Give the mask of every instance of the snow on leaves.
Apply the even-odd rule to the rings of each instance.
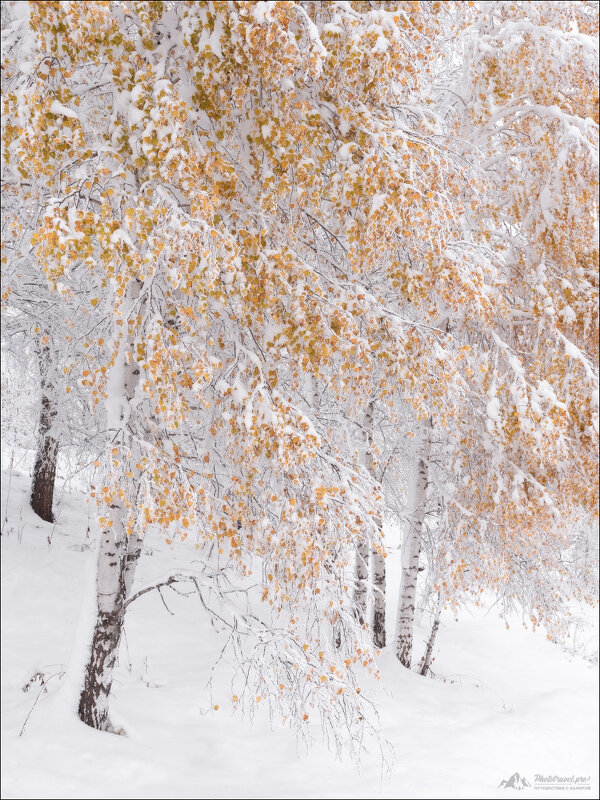
[[[570,512],[595,509],[597,426],[597,237],[594,199],[597,189],[594,21],[588,4],[357,3],[215,2],[31,2],[26,15],[10,2],[3,70],[3,156],[12,200],[10,225],[29,247],[28,271],[58,296],[78,352],[70,356],[64,373],[85,399],[100,439],[98,514],[115,536],[141,536],[149,525],[160,525],[169,541],[194,535],[213,567],[244,578],[261,563],[262,613],[305,658],[301,671],[310,692],[284,712],[302,722],[313,702],[327,715],[342,702],[348,719],[362,717],[353,666],[374,667],[369,631],[353,614],[350,571],[357,542],[384,553],[380,525],[392,492],[373,460],[369,471],[357,431],[373,397],[393,431],[399,405],[410,409],[410,424],[394,436],[429,430],[429,502],[439,502],[439,543],[429,562],[447,603],[490,586],[522,600],[550,625],[559,617],[554,578],[544,586],[527,575],[560,575]],[[271,640],[272,696],[300,669],[298,658],[278,663],[276,637]],[[16,271],[2,295],[7,308],[23,283]],[[31,212],[26,223],[19,219],[19,205]]]

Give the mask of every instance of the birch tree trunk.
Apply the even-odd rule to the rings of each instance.
[[[47,522],[54,522],[53,508],[53,498],[57,464],[58,444],[51,434],[53,420],[56,415],[56,410],[51,395],[51,386],[48,381],[48,373],[50,356],[48,347],[44,347],[39,354],[39,360],[41,380],[41,404],[37,438],[37,447],[34,465],[30,498],[30,505],[34,512],[42,519]]]
[[[410,668],[411,661],[419,560],[426,508],[429,468],[430,438],[431,433],[429,425],[422,435],[422,441],[417,454],[418,459],[408,500],[407,526],[402,549],[402,570],[396,629],[396,651],[398,659],[405,667]]]
[[[371,554],[372,579],[374,592],[372,614],[372,621],[373,643],[378,650],[386,647],[386,632],[385,628],[386,608],[386,571],[385,554],[373,548]],[[373,449],[374,443],[373,430],[374,408],[375,402],[372,398],[366,408],[364,420],[365,449],[364,456],[365,467],[373,480],[377,481]],[[382,522],[379,518],[375,521],[381,531]]]
[[[430,668],[436,636],[439,628],[442,605],[441,600],[437,606],[431,631],[427,644],[425,653],[423,659],[423,663],[419,671],[422,676],[426,676]]]
[[[127,526],[127,509],[123,500],[114,497],[108,515],[111,524],[102,532],[98,557],[97,578],[97,617],[79,705],[79,717],[85,724],[100,730],[112,730],[109,715],[109,697],[122,633],[125,603],[131,592],[137,563],[141,553],[141,537],[134,533],[128,537]],[[133,349],[133,342],[126,338],[121,343],[113,369],[109,391],[113,398],[122,398],[122,402],[111,405],[107,427],[114,441],[121,437],[127,437],[131,445],[132,457],[126,468],[122,463],[121,470],[129,472],[128,487],[137,487],[141,471],[135,466],[140,460],[135,438],[130,436],[134,423],[129,417],[131,404],[139,379],[139,368],[134,358],[126,352]],[[141,287],[140,281],[132,281],[129,295],[132,305],[139,298]]]
[[[372,620],[373,636],[373,640],[374,646],[378,649],[383,649],[386,645],[386,632],[385,628],[386,612],[386,563],[384,554],[373,550],[372,555],[372,567],[374,591],[373,616]]]
[[[354,606],[354,611],[356,618],[362,627],[367,621],[367,589],[369,554],[369,548],[368,544],[365,540],[361,540],[357,543],[355,559],[355,569]]]
[[[370,550],[366,537],[357,541],[355,556],[355,579],[353,600],[354,606],[354,614],[360,625],[363,626],[367,623],[367,600],[368,588],[367,583],[369,575],[369,560]],[[369,447],[368,438],[366,432],[367,428],[363,423],[363,445],[361,454],[364,466],[367,467],[367,452]],[[368,424],[368,420],[370,413],[371,404],[369,402],[365,415]]]
[[[125,600],[125,585],[124,581],[125,529],[118,517],[120,509],[113,508],[110,516],[114,526],[102,531],[98,560],[97,587],[97,617],[79,705],[79,717],[86,724],[99,730],[111,730],[108,701],[112,685],[113,673],[119,647],[122,629],[123,608]]]

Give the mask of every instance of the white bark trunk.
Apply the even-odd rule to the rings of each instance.
[[[396,629],[396,651],[398,659],[405,667],[410,668],[411,661],[419,560],[425,516],[429,473],[430,429],[429,424],[422,436],[421,444],[417,454],[418,459],[412,481],[413,485],[409,495],[407,512],[407,525],[402,550],[402,570]]]
[[[356,618],[361,625],[365,625],[368,619],[367,610],[370,547],[367,538],[363,538],[357,542],[356,548],[355,561],[354,610]],[[363,440],[360,456],[364,467],[372,476],[373,471],[372,442],[372,429],[373,401],[369,400],[363,418],[362,440]]]
[[[386,632],[385,628],[386,608],[386,569],[385,554],[372,547],[371,558],[372,580],[374,591],[371,623],[373,635],[373,643],[376,648],[381,649],[386,646]],[[376,482],[377,478],[373,448],[374,444],[373,426],[374,422],[374,399],[370,399],[366,409],[364,417],[364,438],[365,442],[364,459],[364,464],[371,478]],[[378,517],[375,521],[381,532],[382,522]]]
[[[40,372],[41,404],[38,429],[37,433],[38,439],[31,486],[30,503],[33,510],[39,517],[47,522],[54,522],[53,507],[53,498],[57,464],[58,450],[58,443],[51,433],[53,421],[57,411],[53,396],[53,388],[48,378],[48,373],[50,366],[50,349],[47,345],[37,352]]]
[[[436,636],[439,628],[441,613],[443,605],[440,597],[438,597],[438,601],[433,621],[432,628],[427,644],[425,653],[423,657],[423,662],[419,671],[422,676],[426,676],[430,668]]]
[[[354,609],[355,616],[361,626],[365,625],[367,621],[367,590],[369,551],[368,543],[364,540],[360,540],[356,545],[355,566]]]
[[[89,658],[86,668],[83,688],[79,704],[79,715],[82,721],[94,728],[101,730],[111,730],[108,701],[112,683],[113,672],[118,652],[122,627],[122,614],[125,597],[123,577],[124,555],[126,549],[125,532],[124,526],[119,524],[119,514],[111,514],[114,528],[108,528],[102,532],[98,557],[97,580],[97,615]]]
[[[107,513],[111,523],[102,533],[98,557],[96,585],[97,597],[97,617],[79,705],[79,715],[84,723],[101,730],[111,730],[108,704],[114,669],[118,653],[122,629],[124,604],[132,588],[136,566],[141,550],[141,538],[135,533],[129,537],[127,533],[127,509],[124,502],[115,496]],[[130,418],[131,402],[134,397],[139,380],[139,368],[132,354],[126,355],[133,350],[133,336],[122,341],[116,356],[109,386],[111,397],[107,404],[108,430],[114,442],[129,440],[133,422]],[[131,463],[126,466],[122,463],[120,470],[134,474],[126,481],[134,493],[140,476],[136,465],[140,459],[134,454],[137,448],[133,446]],[[128,292],[129,308],[139,298],[141,287],[139,281],[132,281]]]
[[[386,613],[386,564],[384,554],[373,550],[372,555],[372,567],[374,591],[373,613],[372,624],[374,646],[378,649],[383,649],[386,645],[386,631],[385,627]]]

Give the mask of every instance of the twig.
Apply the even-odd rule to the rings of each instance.
[[[166,602],[162,593],[160,585],[157,589],[162,602],[168,612],[172,615],[175,613],[171,611]]]
[[[18,737],[20,737],[23,735],[26,725],[42,694],[47,691],[46,687],[49,681],[54,677],[59,676],[65,675],[64,670],[55,673],[48,677],[42,680],[41,684],[40,689],[32,706],[29,712],[26,717]]]

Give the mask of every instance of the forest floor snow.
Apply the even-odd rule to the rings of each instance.
[[[322,740],[318,724],[311,727],[312,745],[307,752],[288,728],[257,714],[253,722],[232,710],[229,685],[217,676],[211,691],[205,685],[220,645],[197,600],[169,595],[170,615],[156,592],[145,594],[130,609],[114,687],[111,718],[127,732],[123,737],[91,730],[77,720],[68,681],[83,606],[90,603],[94,556],[89,546],[94,528],[84,497],[76,492],[61,493],[57,524],[44,524],[28,507],[29,476],[14,470],[2,473],[2,798],[482,798],[577,793],[598,798],[598,667],[581,656],[597,646],[595,615],[575,654],[548,641],[544,633],[524,630],[517,618],[508,631],[495,612],[443,616],[435,650],[434,678],[425,678],[401,668],[390,649],[380,659],[382,681],[364,688],[379,710],[384,736],[392,744],[396,755],[391,769],[382,768],[381,752],[373,739],[358,768],[347,758],[338,761]],[[138,572],[145,582],[185,564],[194,549],[153,540]],[[578,788],[553,789],[537,778],[587,778]],[[389,557],[389,587],[397,585],[399,555],[396,549]],[[420,653],[429,631],[425,618],[416,638]],[[503,786],[516,772],[527,785],[522,789]],[[39,672],[47,678],[47,691],[33,678]]]

